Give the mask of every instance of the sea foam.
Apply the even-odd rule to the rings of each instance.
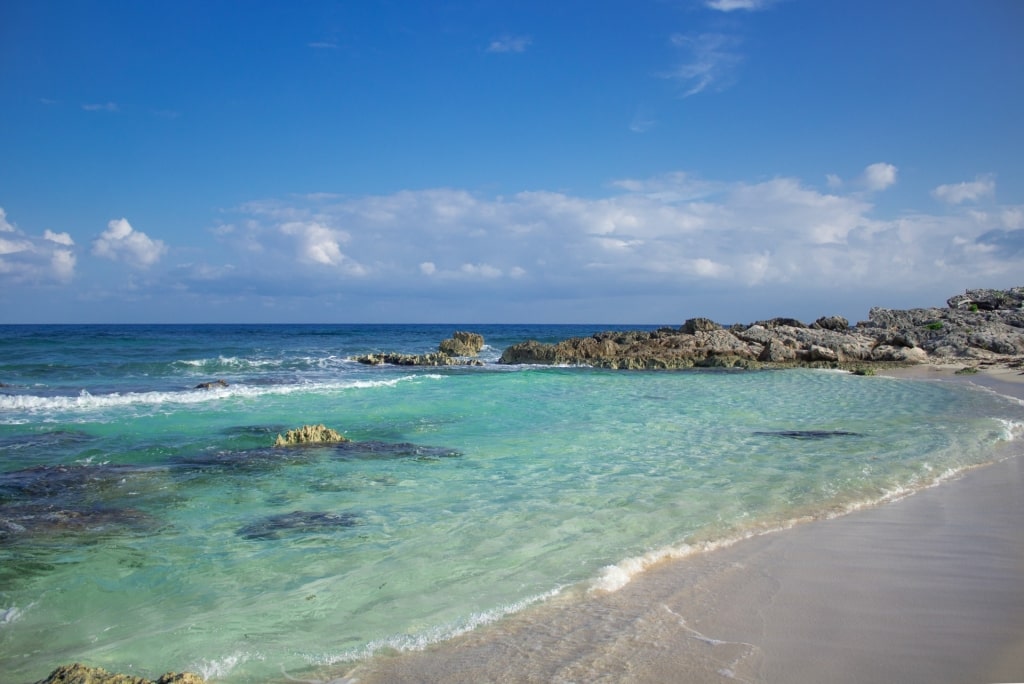
[[[321,393],[354,389],[369,389],[381,387],[393,387],[401,383],[425,379],[438,380],[446,377],[438,374],[417,374],[382,380],[351,380],[332,382],[314,382],[269,386],[234,385],[209,389],[195,389],[176,391],[131,392],[94,395],[85,390],[73,396],[0,395],[0,411],[30,413],[87,412],[115,408],[202,404],[234,398],[256,398],[275,395],[287,395],[297,393]],[[0,423],[11,423],[20,422],[15,415],[7,415]]]

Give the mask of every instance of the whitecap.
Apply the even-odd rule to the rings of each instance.
[[[382,380],[349,380],[329,382],[311,382],[285,385],[263,386],[232,385],[208,389],[195,389],[180,391],[160,391],[117,393],[94,395],[83,389],[77,396],[44,397],[32,395],[0,395],[0,411],[41,413],[48,412],[79,412],[128,407],[151,407],[167,405],[187,405],[207,403],[236,397],[251,398],[274,395],[286,395],[296,393],[313,393],[355,389],[370,389],[382,387],[393,387],[401,383],[422,380],[439,380],[446,377],[439,374],[417,374]],[[4,422],[12,422],[6,416]]]

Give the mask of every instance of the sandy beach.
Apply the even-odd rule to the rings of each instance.
[[[380,658],[347,674],[360,682],[751,682],[802,684],[814,682],[1024,682],[1024,450],[1018,441],[1003,448],[996,463],[968,471],[951,480],[891,503],[739,541],[731,546],[659,564],[612,594],[566,595],[429,650]],[[1024,378],[1017,369],[993,368],[971,375],[954,375],[961,366],[922,366],[891,372],[906,377],[975,383],[1024,400]]]

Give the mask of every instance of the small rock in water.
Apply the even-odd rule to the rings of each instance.
[[[199,383],[194,389],[208,389],[225,388],[229,386],[229,385],[225,380],[221,379],[217,379],[217,380]]]
[[[336,431],[321,424],[316,425],[305,425],[299,428],[287,431],[284,436],[278,434],[274,446],[285,446],[303,444],[336,443],[346,442],[347,438]]]
[[[359,519],[351,513],[333,513],[298,511],[289,513],[270,516],[240,528],[237,533],[246,539],[263,540],[278,539],[286,535],[296,533],[329,531],[341,528],[353,527],[359,523]]]

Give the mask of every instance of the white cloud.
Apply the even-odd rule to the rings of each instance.
[[[844,296],[868,287],[887,292],[970,286],[1022,268],[1009,245],[1015,237],[981,239],[996,227],[1011,229],[1023,221],[1021,207],[1006,207],[986,213],[898,214],[896,218],[877,217],[865,187],[883,188],[898,178],[896,168],[883,164],[869,166],[849,189],[820,189],[788,176],[752,182],[708,180],[683,172],[613,181],[604,196],[590,197],[539,189],[492,197],[449,187],[360,197],[330,197],[320,201],[302,197],[248,203],[225,236],[238,248],[230,260],[251,274],[288,271],[292,288],[376,295],[384,290],[395,299],[457,296],[501,292],[501,301],[530,297],[549,302],[580,298],[665,297],[700,291],[705,284],[742,302],[753,296],[750,288],[806,288],[823,301],[829,291]]]
[[[15,228],[6,220],[6,213],[4,209],[0,206],[0,232],[14,232]]]
[[[936,187],[932,192],[933,196],[942,201],[951,204],[959,204],[969,201],[976,201],[984,197],[993,196],[995,191],[995,179],[993,175],[977,176],[974,181],[955,184],[947,184]]]
[[[333,228],[316,221],[295,221],[285,223],[280,226],[281,234],[297,237],[297,249],[301,261],[311,263],[342,268],[348,275],[359,276],[367,274],[367,269],[341,251],[341,244],[350,241],[350,236],[347,232]]]
[[[891,164],[885,163],[874,163],[865,168],[863,176],[863,181],[868,190],[873,191],[878,191],[886,189],[896,183],[897,177],[897,167]]]
[[[770,4],[770,0],[707,0],[704,5],[710,9],[726,12],[738,10],[756,11],[765,8]]]
[[[8,222],[4,209],[0,206],[0,285],[6,281],[14,283],[31,282],[36,283],[54,280],[67,282],[74,276],[76,257],[73,251],[65,248],[75,245],[69,233],[56,233],[47,229],[42,236],[34,236],[25,233]],[[62,248],[54,248],[58,244]]]
[[[486,51],[492,53],[519,53],[523,52],[528,48],[532,41],[529,36],[510,36],[506,35],[493,39],[488,46]]]
[[[0,255],[13,254],[31,250],[32,246],[31,242],[21,239],[17,239],[11,240],[3,238],[0,238]]]
[[[736,68],[742,60],[742,56],[735,50],[739,42],[737,37],[716,33],[704,33],[693,35],[675,34],[671,36],[672,44],[688,53],[688,60],[665,75],[668,78],[679,82],[686,88],[682,97],[692,96],[714,87],[719,90],[726,88],[733,83]]]
[[[48,229],[44,231],[44,239],[54,243],[66,246],[73,246],[74,242],[70,235],[66,232],[60,233],[56,233]]]
[[[108,102],[104,104],[98,104],[94,103],[82,105],[82,109],[86,111],[119,112],[119,106],[113,102]]]
[[[126,219],[122,218],[108,222],[108,229],[101,234],[93,243],[92,253],[96,256],[126,263],[137,268],[147,268],[157,263],[167,250],[165,244],[160,240],[153,240],[143,232],[134,230]]]
[[[1019,229],[1024,227],[1024,210],[1020,207],[1012,207],[1003,210],[1001,218],[1002,224],[1009,229]]]
[[[76,256],[71,250],[63,249],[58,249],[53,251],[50,261],[53,275],[57,279],[64,282],[70,281],[74,275],[76,264]]]

